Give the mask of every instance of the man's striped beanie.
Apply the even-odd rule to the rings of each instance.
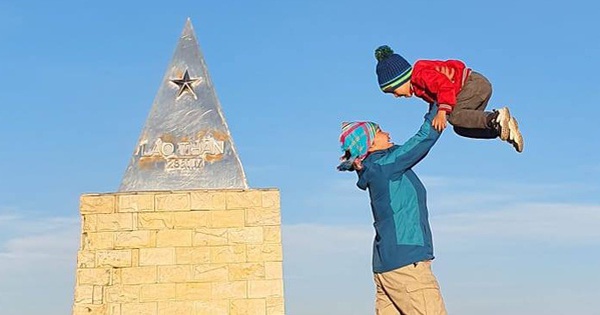
[[[378,79],[379,86],[383,92],[391,92],[406,82],[410,80],[413,71],[411,64],[401,56],[397,54],[388,46],[384,45],[379,47],[375,51],[375,56],[378,62],[376,68],[376,72]]]
[[[380,128],[378,124],[366,121],[364,122],[346,122],[342,123],[342,131],[340,137],[341,148],[343,152],[349,152],[347,159],[361,158],[362,159],[368,154],[368,149],[373,142],[375,135]]]

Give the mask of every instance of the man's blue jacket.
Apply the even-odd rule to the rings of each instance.
[[[437,112],[437,106],[431,106],[430,110],[425,116],[425,120],[417,134],[401,145],[396,145],[384,150],[374,151],[364,159],[362,169],[358,173],[359,177],[357,185],[360,189],[369,191],[376,234],[373,247],[373,272],[380,273],[390,271],[420,261],[434,259],[433,247],[426,200],[426,189],[411,168],[424,158],[441,135],[432,126],[432,120]]]

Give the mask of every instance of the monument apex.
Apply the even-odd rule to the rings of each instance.
[[[119,191],[123,192],[132,191],[181,190],[192,189],[248,189],[244,171],[216,94],[190,19],[187,19],[171,61],[165,73],[142,131],[122,180]]]

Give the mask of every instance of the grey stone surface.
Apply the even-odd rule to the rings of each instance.
[[[164,190],[200,189],[248,188],[244,171],[237,153],[228,127],[223,114],[190,20],[188,18],[170,64],[167,69],[129,164],[125,172],[119,191],[141,191]]]

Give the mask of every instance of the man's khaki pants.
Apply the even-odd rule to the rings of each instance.
[[[376,315],[445,315],[447,314],[437,281],[431,270],[431,261],[426,261],[415,264],[411,264],[388,272],[374,274],[374,278],[377,290],[376,295]]]

